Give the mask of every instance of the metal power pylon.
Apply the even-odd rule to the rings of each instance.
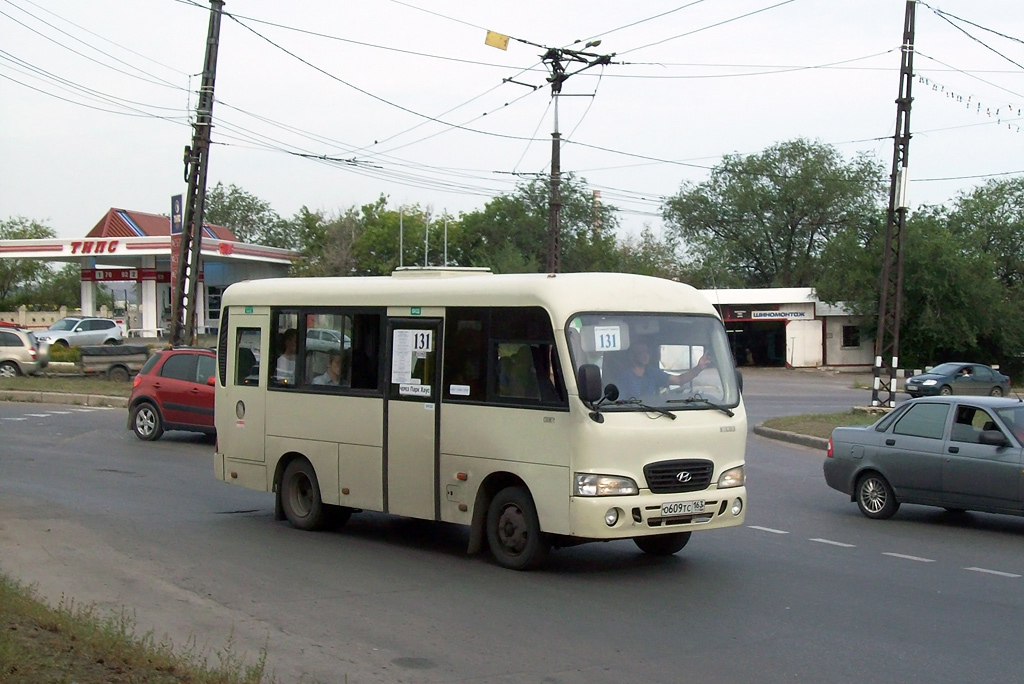
[[[605,55],[562,48],[549,48],[541,58],[551,71],[548,81],[550,82],[554,104],[554,130],[552,134],[552,151],[550,177],[548,236],[549,240],[547,262],[547,270],[551,273],[559,273],[561,252],[560,241],[561,233],[559,219],[559,214],[562,203],[560,193],[560,152],[561,140],[558,125],[558,101],[563,83],[568,77],[593,66],[610,64],[614,54]],[[566,73],[566,63],[581,65],[577,70],[571,73]],[[600,45],[600,40],[586,43],[584,50]]]
[[[906,7],[899,95],[897,101],[897,116],[889,200],[881,276],[877,334],[876,333],[872,406],[895,406],[896,378],[899,361],[899,338],[903,299],[904,237],[908,207],[906,198],[907,168],[910,134],[911,91],[913,76],[914,37],[916,0],[907,0]]]

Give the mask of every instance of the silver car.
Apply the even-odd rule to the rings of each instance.
[[[66,317],[55,322],[51,327],[36,334],[39,339],[54,346],[75,347],[86,345],[119,344],[123,342],[124,336],[122,328],[112,319],[93,317]]]
[[[32,332],[16,327],[6,325],[0,328],[0,377],[15,377],[21,375],[32,375],[37,373],[48,365],[48,344],[38,340]]]
[[[902,503],[940,506],[952,511],[968,510],[1024,516],[1024,401],[1015,398],[942,396],[913,399],[902,404],[871,426],[836,428],[832,433],[824,466],[825,481],[830,487],[850,496],[866,517],[885,520],[895,514]]]

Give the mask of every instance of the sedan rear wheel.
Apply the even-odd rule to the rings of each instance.
[[[133,430],[138,438],[145,441],[153,441],[159,438],[163,431],[162,419],[158,409],[152,404],[148,402],[144,402],[139,404],[133,409],[131,422]]]
[[[997,386],[990,391],[990,396],[1000,397],[1003,396],[1003,392],[1001,387]]]
[[[940,388],[939,394],[942,396],[949,396],[953,393],[951,387],[947,386],[944,386]]]
[[[862,513],[867,517],[873,519],[888,519],[896,513],[900,505],[891,487],[884,477],[877,473],[872,472],[864,475],[858,480],[855,490],[857,503]]]
[[[0,377],[9,378],[17,377],[21,374],[18,366],[13,362],[7,361],[0,364]]]

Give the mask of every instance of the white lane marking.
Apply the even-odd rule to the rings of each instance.
[[[66,415],[72,413],[71,411],[52,411],[49,413],[56,415]]]
[[[887,552],[883,552],[882,556],[883,555],[891,556],[892,557],[926,563],[936,562],[934,559],[930,559],[907,555]]]
[[[3,420],[12,421],[23,421],[27,419],[23,417],[22,417],[4,417]]]
[[[857,546],[853,544],[844,543],[820,538],[813,538],[808,541],[832,545],[845,548],[854,548]]]
[[[789,532],[787,531],[770,528],[752,525],[748,525],[749,528],[763,531],[775,534],[789,534]]]
[[[24,414],[25,416],[32,417],[48,417],[51,415],[48,413],[41,413],[43,414],[35,413],[27,413],[29,414]]]
[[[1011,578],[1019,578],[1023,575],[992,570],[976,567],[966,567],[965,570]]]

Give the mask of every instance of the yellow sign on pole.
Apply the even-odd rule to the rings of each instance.
[[[489,46],[504,50],[507,50],[509,40],[509,36],[492,31],[488,31],[485,40],[485,44]]]

